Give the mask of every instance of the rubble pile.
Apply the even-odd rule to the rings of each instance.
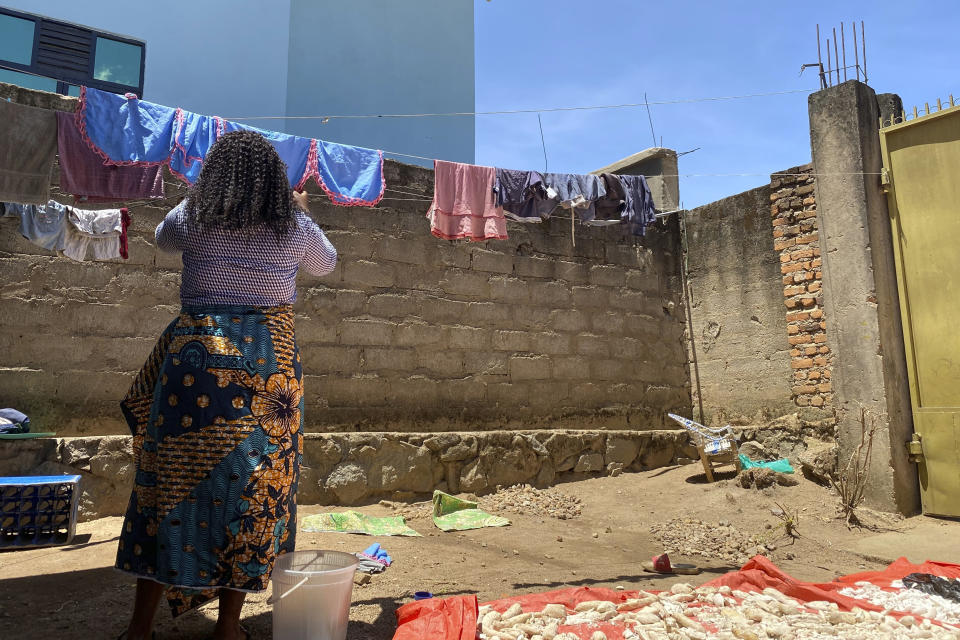
[[[550,517],[562,520],[578,518],[582,511],[582,504],[580,499],[563,493],[555,488],[537,489],[526,484],[520,484],[505,488],[499,488],[497,492],[484,497],[480,498],[480,507],[492,513],[500,513],[506,511],[537,517]]]
[[[776,545],[760,536],[748,536],[737,529],[727,521],[712,523],[690,518],[679,518],[652,525],[650,531],[662,546],[664,552],[682,557],[691,557],[695,556],[729,562],[742,566],[751,556],[767,554],[775,549]]]

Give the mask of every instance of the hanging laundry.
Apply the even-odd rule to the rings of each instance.
[[[581,221],[593,220],[595,216],[595,202],[607,193],[603,181],[596,175],[545,173],[543,177],[543,182],[546,189],[555,191],[557,195],[553,197],[561,208],[573,210]]]
[[[161,165],[141,165],[129,166],[103,165],[103,159],[86,144],[76,123],[76,113],[57,112],[58,134],[58,150],[60,174],[60,191],[94,202],[108,202],[131,199],[164,198],[162,170]]]
[[[375,206],[383,196],[385,185],[383,174],[383,155],[381,151],[317,140],[313,140],[312,175],[334,204],[345,206]]]
[[[134,164],[143,165],[164,165],[168,163],[171,155],[178,109],[139,100],[132,94],[122,96],[92,88],[82,87],[77,115],[77,125],[87,145],[102,158],[105,164],[122,166]]]
[[[647,228],[656,221],[656,213],[653,198],[645,177],[641,175],[618,175],[624,186],[625,198],[624,215],[630,231],[633,235],[643,236]]]
[[[101,157],[106,165],[168,165],[171,172],[190,185],[197,180],[206,154],[220,136],[228,132],[239,130],[255,131],[268,139],[286,164],[288,179],[292,188],[301,188],[312,177],[335,204],[343,206],[375,206],[382,198],[385,185],[383,177],[383,154],[379,151],[296,136],[267,130],[139,100],[129,95],[125,97],[86,87],[81,90],[80,107],[77,113],[78,127],[88,146]]]
[[[225,121],[219,117],[201,115],[181,109],[176,110],[173,146],[168,165],[170,171],[186,183],[193,184],[199,176],[204,158],[219,136],[225,132]]]
[[[539,223],[548,218],[556,206],[556,202],[547,191],[543,183],[543,176],[540,172],[532,171],[522,171],[496,168],[495,173],[494,193],[496,206],[501,207],[506,217],[518,222],[529,223]]]
[[[591,222],[596,223],[618,224],[622,222],[624,212],[626,204],[626,196],[624,186],[618,175],[609,173],[604,173],[599,176],[603,180],[606,192],[595,204],[595,219]]]
[[[65,256],[78,261],[85,260],[89,249],[92,248],[95,259],[105,260],[121,257],[120,244],[120,236],[123,229],[123,214],[127,209],[85,210],[67,206],[67,221],[64,234],[62,251]]]
[[[2,128],[0,135],[0,201],[42,205],[49,199],[51,173],[57,149],[57,121],[54,111],[12,103],[0,98],[0,124]]]
[[[11,203],[4,203],[5,216],[20,216],[19,230],[22,236],[42,248],[53,251],[63,250],[66,225],[67,207],[51,199],[46,205]]]
[[[493,239],[507,239],[506,223],[503,210],[495,204],[493,190],[495,175],[495,168],[435,160],[434,178],[435,182],[434,197],[427,214],[433,235],[449,240],[467,238],[477,241]]]
[[[263,136],[272,144],[287,167],[287,173],[290,186],[298,189],[304,185],[311,174],[310,167],[312,140],[307,138],[262,129],[225,120],[225,133],[240,130],[253,131]]]
[[[119,238],[119,252],[121,257],[125,260],[129,259],[128,250],[128,235],[127,231],[131,221],[131,219],[127,208],[121,208],[121,230]]]
[[[334,203],[341,206],[375,206],[382,198],[385,187],[383,176],[383,155],[380,151],[275,132],[227,121],[225,131],[244,130],[254,131],[264,136],[273,145],[288,168],[288,178],[292,187],[299,189],[312,177]]]

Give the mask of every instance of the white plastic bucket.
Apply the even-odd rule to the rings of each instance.
[[[272,576],[273,640],[345,640],[348,626],[352,595],[353,579],[359,560],[353,554],[327,550],[294,551],[280,556],[276,561]]]

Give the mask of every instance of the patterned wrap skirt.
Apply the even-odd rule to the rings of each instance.
[[[167,596],[175,617],[215,597],[220,587],[252,592],[266,589],[276,556],[294,549],[296,526],[296,494],[302,450],[303,393],[300,358],[295,339],[292,307],[219,307],[185,308],[164,332],[120,405],[134,435],[135,481],[122,529],[116,563],[117,569],[168,585]]]

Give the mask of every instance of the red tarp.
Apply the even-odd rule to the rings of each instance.
[[[423,640],[427,639],[446,640],[475,640],[476,634],[478,605],[476,595],[445,598],[432,598],[406,604],[397,609],[398,628],[393,640]]]
[[[838,594],[839,590],[862,580],[884,588],[889,588],[891,582],[912,573],[928,573],[947,578],[960,578],[960,565],[930,561],[917,565],[911,563],[905,558],[900,558],[882,571],[866,572],[841,577],[830,583],[811,583],[799,581],[786,574],[764,556],[754,556],[741,570],[729,573],[703,585],[717,587],[726,585],[743,591],[760,591],[770,587],[803,602],[818,601],[835,602],[841,609],[848,610],[855,606],[865,610],[881,611],[881,607]],[[408,604],[397,609],[398,629],[393,640],[421,640],[427,638],[439,640],[474,640],[476,636],[477,614],[477,601],[475,596],[460,596],[452,598],[427,600]],[[522,595],[486,603],[501,613],[515,603],[520,603],[525,612],[541,610],[548,604],[559,603],[570,609],[584,601],[603,600],[619,603],[639,595],[634,591],[617,591],[601,588],[582,587]],[[613,640],[622,638],[623,628],[612,625],[591,626],[591,631],[602,630]]]

